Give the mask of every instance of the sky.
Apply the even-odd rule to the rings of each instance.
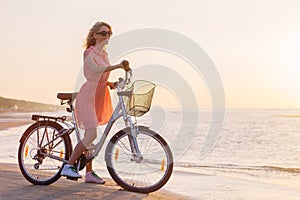
[[[54,104],[58,104],[56,93],[62,91],[72,92],[82,65],[83,42],[88,31],[95,22],[104,21],[112,24],[114,35],[129,31],[144,28],[157,28],[171,30],[184,35],[200,45],[214,63],[223,83],[227,108],[300,108],[300,55],[300,0],[213,0],[209,1],[197,0],[180,1],[176,0],[162,0],[142,1],[138,0],[120,1],[111,0],[107,1],[93,0],[87,1],[63,0],[65,1],[49,0],[38,1],[34,0],[19,1],[13,0],[0,0],[0,21],[1,25],[0,42],[1,67],[0,72],[0,96],[10,98]],[[171,67],[175,63],[186,64],[171,56],[164,53],[146,51],[138,56],[133,54],[126,56],[134,66],[150,63],[168,63]],[[211,99],[208,88],[205,89],[204,80],[192,90],[196,93],[199,107],[211,107]],[[186,79],[194,79],[191,72],[184,75]],[[168,94],[161,99],[166,105],[168,100]],[[180,73],[186,73],[183,69]]]

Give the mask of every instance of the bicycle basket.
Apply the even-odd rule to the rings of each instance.
[[[141,80],[136,80],[127,91],[131,91],[132,95],[129,97],[125,97],[125,102],[127,114],[133,116],[138,117],[143,115],[149,111],[151,106],[152,99],[154,94],[155,87],[156,85],[150,82]]]

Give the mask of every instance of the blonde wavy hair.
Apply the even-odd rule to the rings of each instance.
[[[90,30],[85,40],[85,44],[84,45],[85,49],[87,49],[91,46],[95,45],[96,43],[96,41],[93,35],[94,35],[94,33],[98,32],[100,28],[100,27],[105,26],[111,31],[112,31],[112,30],[111,26],[107,23],[103,22],[96,22]]]

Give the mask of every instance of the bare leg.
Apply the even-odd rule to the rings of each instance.
[[[86,164],[86,173],[93,171],[92,170],[92,160]],[[89,156],[89,152],[87,151],[85,152],[86,156]]]
[[[85,135],[83,139],[78,143],[74,149],[74,150],[69,161],[68,160],[68,164],[74,165],[75,162],[81,155],[86,149],[87,146],[89,145],[96,139],[97,135],[97,130],[96,128],[92,128],[90,129],[86,129],[85,131]]]
[[[105,180],[101,179],[94,171],[93,173],[92,166],[92,160],[90,161],[86,164],[86,172],[85,181],[86,183],[103,184],[105,183]],[[91,153],[91,151],[85,150],[84,154],[85,154],[86,157],[89,157]]]
[[[68,160],[68,164],[74,165],[76,160],[80,157],[82,153],[85,149],[85,147],[82,142],[81,140],[76,146],[73,152],[69,161]]]

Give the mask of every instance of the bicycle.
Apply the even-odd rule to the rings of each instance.
[[[141,81],[131,82],[132,72],[125,72],[125,79],[119,78],[117,85],[117,94],[119,100],[107,125],[98,143],[92,146],[87,148],[90,152],[90,157],[82,154],[75,164],[78,171],[82,170],[89,161],[97,156],[102,148],[107,137],[115,121],[122,117],[125,123],[125,128],[119,131],[112,136],[106,147],[105,156],[106,167],[113,180],[119,185],[126,190],[143,193],[148,193],[156,191],[165,185],[171,176],[173,168],[173,157],[170,148],[165,140],[157,133],[153,131],[148,127],[138,125],[137,121],[133,122],[132,116],[136,117],[141,116],[149,111],[153,94],[154,94],[155,85],[146,81],[143,85]],[[57,117],[38,115],[32,115],[32,120],[35,121],[23,134],[20,140],[18,155],[18,162],[21,172],[26,179],[33,184],[38,185],[48,185],[53,183],[61,177],[60,173],[64,165],[69,159],[73,149],[72,142],[70,138],[70,134],[75,131],[77,143],[80,141],[79,129],[76,122],[73,103],[76,97],[77,93],[58,93],[57,96],[61,101],[61,105],[67,105],[66,110],[72,114],[72,119],[69,123],[66,116]],[[75,178],[67,177],[67,179],[78,180]],[[148,99],[143,99],[146,95]]]

